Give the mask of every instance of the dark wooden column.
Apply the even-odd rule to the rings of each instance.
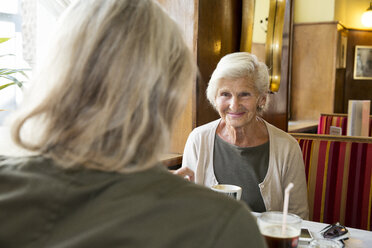
[[[193,124],[194,127],[207,123],[220,117],[215,110],[210,106],[205,93],[210,77],[217,64],[222,57],[227,54],[239,51],[240,45],[240,38],[242,14],[242,0],[199,0],[199,7],[198,37],[197,44],[197,62],[200,72],[200,77],[195,88],[196,103],[193,110],[194,115]]]

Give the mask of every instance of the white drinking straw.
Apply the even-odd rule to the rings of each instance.
[[[284,203],[283,208],[283,212],[282,229],[282,235],[286,234],[285,233],[286,227],[286,220],[288,212],[288,208],[289,196],[290,191],[293,187],[294,185],[293,183],[289,183],[285,190]]]

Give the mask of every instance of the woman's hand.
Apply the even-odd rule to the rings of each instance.
[[[170,172],[174,174],[175,175],[176,175],[180,176],[189,181],[194,182],[194,172],[190,169],[187,167],[184,167],[180,168],[176,170],[170,170]]]

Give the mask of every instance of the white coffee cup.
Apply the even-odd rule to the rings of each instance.
[[[212,186],[211,189],[217,192],[222,193],[237,200],[239,200],[241,199],[242,189],[241,187],[235,185],[225,184],[219,184]]]

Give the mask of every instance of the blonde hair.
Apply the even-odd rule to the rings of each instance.
[[[263,62],[259,62],[256,56],[252,54],[245,52],[238,52],[234,53],[228,54],[221,58],[214,71],[209,82],[206,92],[207,98],[213,107],[215,107],[215,101],[219,85],[220,80],[224,78],[227,79],[248,78],[254,82],[254,85],[260,96],[266,97],[266,101],[264,106],[256,106],[258,107],[257,111],[260,112],[264,110],[268,104],[269,82],[268,68]]]
[[[12,136],[16,143],[25,148],[56,160],[63,167],[83,166],[101,170],[127,172],[142,170],[153,166],[168,147],[170,133],[177,115],[183,108],[186,102],[186,91],[190,88],[195,69],[192,55],[185,43],[178,27],[158,5],[150,0],[81,0],[74,3],[63,16],[56,40],[50,52],[43,68],[36,80],[24,106],[15,117],[12,128]],[[28,128],[28,122],[33,129],[38,129],[38,124],[42,123],[40,135],[35,143],[22,138],[21,131]],[[44,91],[43,97],[39,95]]]

